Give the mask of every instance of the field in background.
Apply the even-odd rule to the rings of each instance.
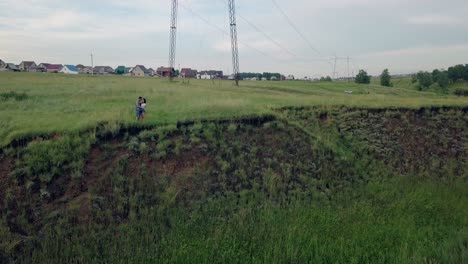
[[[443,96],[433,93],[424,93],[406,89],[394,88],[386,88],[376,85],[359,85],[352,83],[271,82],[243,81],[240,87],[235,87],[231,81],[214,81],[196,80],[171,82],[155,78],[136,78],[117,76],[75,76],[54,74],[0,73],[0,94],[12,92],[26,93],[28,99],[20,101],[10,99],[0,101],[0,146],[5,146],[15,139],[28,136],[75,131],[94,128],[100,122],[113,122],[134,125],[134,104],[138,96],[145,96],[148,101],[147,118],[145,124],[164,124],[187,120],[227,118],[271,113],[272,109],[287,106],[341,106],[378,108],[383,107],[394,107],[417,108],[427,106],[468,106],[468,99],[452,96]],[[353,91],[353,94],[346,94],[345,91]]]
[[[392,77],[391,83],[392,82],[394,88],[398,88],[410,90],[418,90],[418,83],[412,83],[411,77]],[[464,81],[459,81],[457,82],[449,85],[448,89],[448,93],[450,94],[454,94],[455,90],[458,89],[468,90],[468,82]],[[375,85],[380,86],[380,78],[378,77],[372,77],[371,80],[371,85]]]

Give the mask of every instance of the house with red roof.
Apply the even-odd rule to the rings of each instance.
[[[198,71],[196,70],[194,70],[190,68],[182,68],[181,71],[181,77],[184,78],[196,78],[198,73]]]
[[[46,72],[49,73],[57,73],[62,70],[63,66],[64,65],[58,64],[48,64],[46,67]]]
[[[168,67],[160,67],[156,70],[156,74],[161,77],[170,77],[174,72],[174,68]]]

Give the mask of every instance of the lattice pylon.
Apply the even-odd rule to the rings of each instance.
[[[176,49],[177,24],[177,23],[178,1],[179,0],[172,0],[171,9],[171,14],[170,35],[170,44],[169,55],[169,59],[170,75],[169,73],[170,80],[172,80],[174,76],[175,63]]]
[[[236,14],[235,9],[235,0],[228,0],[229,13],[230,19],[230,29],[231,43],[232,55],[233,71],[235,82],[238,87],[239,84],[240,77],[239,66],[238,46],[237,33]]]

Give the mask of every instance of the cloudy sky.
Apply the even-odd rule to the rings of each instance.
[[[235,0],[237,5],[241,71],[270,71],[313,77],[332,74],[334,61],[330,58],[338,56],[337,71],[339,76],[347,76],[347,62],[345,58],[349,56],[351,74],[362,68],[375,75],[388,67],[392,73],[406,73],[437,68],[445,68],[453,64],[468,63],[468,0],[293,0],[274,0],[297,28],[298,33],[271,0]],[[95,65],[128,65],[143,64],[149,67],[167,66],[170,13],[170,0],[0,0],[0,60],[18,63],[23,60],[69,64],[90,64],[90,53],[94,53]],[[227,0],[179,0],[179,21],[176,63],[183,67],[190,67],[198,69],[220,69],[230,73],[231,63]]]

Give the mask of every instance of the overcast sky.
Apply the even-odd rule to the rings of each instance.
[[[270,0],[236,0],[241,71],[269,71],[314,77],[332,74],[334,61],[329,59],[335,56],[342,58],[350,57],[351,73],[363,68],[375,75],[388,67],[391,73],[408,73],[436,68],[446,68],[451,65],[468,62],[468,1],[460,0],[275,0],[306,40],[300,36]],[[170,0],[0,0],[0,60],[17,63],[23,60],[69,64],[90,64],[90,53],[94,53],[95,65],[128,65],[143,64],[148,67],[167,65],[169,36]],[[182,67],[191,67],[199,70],[218,69],[231,72],[231,60],[227,0],[180,0],[176,63]],[[347,59],[339,59],[337,65],[338,76],[347,76]],[[269,38],[260,33],[257,28],[267,34]]]

